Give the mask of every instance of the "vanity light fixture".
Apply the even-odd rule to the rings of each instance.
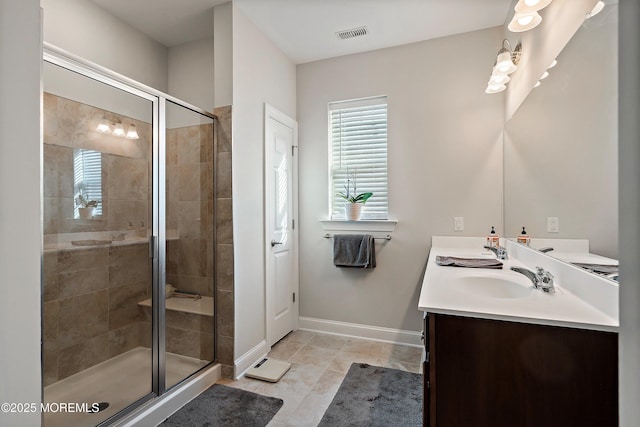
[[[549,65],[548,69],[550,69],[556,66],[558,62],[557,59],[554,59],[550,65]]]
[[[128,128],[127,132],[125,133],[123,124],[119,121],[115,123],[111,123],[107,121],[108,120],[104,118],[100,120],[96,130],[101,133],[108,134],[119,137],[125,137],[128,139],[139,139],[135,124],[131,123]]]
[[[136,128],[134,124],[131,124],[128,129],[126,136],[127,139],[139,139],[139,136],[136,130]]]
[[[115,127],[112,134],[115,136],[123,137],[126,135],[124,130],[123,127],[122,123],[119,122],[115,124]]]
[[[102,118],[104,119],[101,119],[96,129],[98,132],[105,133],[111,133],[111,129],[106,119]]]
[[[586,14],[586,19],[588,19],[594,16],[603,10],[603,9],[605,5],[603,1],[598,1],[594,7],[590,12]]]
[[[539,80],[542,80],[548,77],[549,75],[548,71],[545,71],[541,76]]]
[[[496,62],[493,68],[485,93],[491,94],[500,92],[506,89],[506,85],[510,80],[509,74],[513,73],[517,68],[521,53],[521,46],[520,42],[512,52],[510,43],[507,39],[503,39],[503,46],[499,51],[497,55]]]

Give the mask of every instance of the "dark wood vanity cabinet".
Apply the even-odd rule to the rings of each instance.
[[[606,427],[618,425],[618,339],[616,333],[428,313],[425,317],[425,337],[426,357],[424,363],[424,425],[432,427],[554,427],[591,426]]]

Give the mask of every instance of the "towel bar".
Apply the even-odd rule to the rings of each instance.
[[[384,237],[374,237],[374,240],[391,240],[391,236],[388,234]],[[326,233],[323,237],[327,239],[333,238],[333,235]]]

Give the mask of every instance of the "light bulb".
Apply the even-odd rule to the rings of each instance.
[[[116,136],[122,137],[126,135],[125,134],[122,123],[118,123],[115,125],[115,129],[113,131],[113,135]]]
[[[541,84],[540,80],[539,82],[538,80],[534,86],[534,88],[536,88],[540,86]]]
[[[540,80],[547,78],[549,75],[550,74],[546,71],[545,71],[540,78]]]
[[[509,50],[503,48],[500,51],[497,58],[495,69],[500,73],[509,74],[513,72],[517,69],[516,65],[512,62],[511,53]]]
[[[522,26],[525,26],[529,24],[533,21],[533,15],[526,15],[519,17],[517,20],[518,24]]]
[[[487,89],[486,87],[485,93],[490,94],[497,93],[505,90],[506,88],[505,84],[497,85],[488,84]]]
[[[136,130],[136,128],[134,124],[131,124],[128,129],[126,136],[126,138],[131,139],[139,139],[139,136]]]
[[[550,4],[552,0],[521,0],[517,2],[514,9],[518,13],[530,13],[535,12],[542,9],[546,7]]]
[[[512,19],[508,26],[508,29],[513,32],[523,32],[534,28],[539,25],[542,21],[542,17],[535,10],[530,12],[517,12]]]
[[[558,62],[555,58],[548,68],[549,69],[550,69],[556,66]]]
[[[109,125],[106,120],[107,119],[101,119],[96,129],[98,132],[105,133],[111,133],[111,130]]]
[[[510,81],[510,77],[508,75],[504,74],[492,74],[490,78],[489,83],[491,85],[499,85],[508,83]]]

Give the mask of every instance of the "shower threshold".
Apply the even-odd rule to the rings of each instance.
[[[77,404],[87,403],[91,405],[95,403],[109,404],[104,409],[94,413],[76,412],[45,412],[44,417],[44,427],[92,427],[107,419],[137,400],[151,392],[151,349],[138,347],[124,353],[48,386],[44,390],[44,404],[72,403]],[[211,362],[171,353],[166,353],[166,385],[167,389]]]

